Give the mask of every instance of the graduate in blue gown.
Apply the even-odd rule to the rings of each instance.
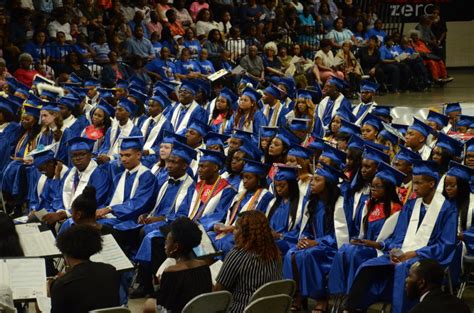
[[[130,100],[123,98],[118,102],[115,112],[116,121],[112,125],[107,131],[102,145],[98,152],[97,160],[98,164],[105,164],[118,159],[119,155],[121,141],[121,137],[137,136],[141,135],[140,129],[134,125],[131,119],[134,115],[136,107]],[[120,167],[115,162],[113,167]],[[117,173],[121,171],[112,171],[112,173]]]
[[[160,145],[163,140],[164,134],[166,131],[170,132],[174,131],[171,124],[164,115],[163,112],[167,107],[171,105],[171,101],[167,98],[164,97],[159,94],[155,94],[149,99],[148,106],[148,118],[142,123],[141,132],[144,137],[144,144],[142,160],[141,160],[144,165],[150,168],[156,163],[159,157],[159,149]]]
[[[298,240],[285,255],[283,266],[284,277],[296,280],[298,285],[297,300],[294,307],[299,310],[301,298],[311,298],[319,301],[315,309],[327,310],[327,290],[326,276],[329,272],[333,257],[337,251],[338,246],[349,241],[341,235],[338,239],[335,229],[344,226],[345,217],[344,208],[344,200],[338,185],[339,178],[343,177],[343,173],[328,165],[322,163],[316,171],[311,183],[309,200],[306,204],[301,224],[298,228]]]
[[[352,112],[356,118],[355,124],[360,125],[362,120],[364,119],[366,114],[371,112],[378,104],[373,100],[379,86],[378,84],[364,79],[361,83],[360,90],[361,98],[361,102],[353,107]]]
[[[238,98],[233,91],[226,87],[224,87],[219,94],[215,99],[215,104],[214,108],[210,113],[209,120],[210,118],[209,124],[214,132],[218,133],[223,134],[228,126],[232,116],[234,112],[237,108],[237,102]]]
[[[144,122],[147,118],[146,113],[145,103],[148,97],[145,93],[147,92],[146,84],[143,82],[141,82],[141,85],[133,85],[133,87],[129,86],[129,93],[127,99],[131,101],[135,106],[135,110],[133,118],[133,122],[135,126],[141,129]]]
[[[236,129],[241,130],[252,133],[255,141],[257,143],[257,139],[260,128],[267,125],[267,119],[260,110],[257,104],[261,97],[261,95],[254,89],[250,87],[246,87],[239,98],[238,103],[238,107],[236,111],[230,120],[225,132],[225,134],[231,135],[232,130]]]
[[[8,165],[11,161],[11,157],[14,152],[16,144],[20,135],[21,131],[20,125],[14,121],[18,110],[18,106],[12,101],[6,98],[2,97],[0,99],[0,177],[2,176],[3,172]]]
[[[48,103],[41,108],[42,120],[41,118],[42,130],[37,139],[37,146],[46,146],[54,143],[57,144],[55,149],[56,157],[59,160],[64,164],[69,164],[69,160],[67,150],[67,142],[71,137],[71,133],[69,129],[62,125],[60,109],[56,103]]]
[[[258,161],[245,160],[245,165],[242,171],[243,188],[234,198],[228,212],[224,223],[215,225],[213,231],[209,235],[217,250],[222,251],[224,256],[232,249],[235,243],[233,234],[235,227],[235,223],[240,213],[252,210],[256,210],[266,213],[269,202],[273,199],[273,195],[266,189],[266,178],[267,168]]]
[[[371,183],[370,199],[365,203],[362,214],[362,219],[358,234],[352,238],[350,244],[347,243],[340,247],[334,259],[329,276],[329,290],[331,294],[347,294],[351,287],[357,270],[363,262],[383,253],[376,251],[382,248],[377,243],[389,237],[392,233],[398,219],[402,206],[395,188],[403,182],[404,174],[382,162],[378,165],[377,173]]]
[[[277,86],[271,85],[264,89],[264,95],[262,98],[263,105],[262,112],[266,118],[268,123],[265,126],[273,127],[286,125],[286,116],[289,112],[285,105],[280,102],[282,92]]]
[[[323,124],[325,129],[327,129],[332,119],[339,108],[340,107],[344,107],[348,110],[351,110],[352,106],[351,102],[343,96],[342,90],[347,87],[347,83],[343,80],[336,77],[331,77],[325,84],[323,92],[325,96],[321,101],[318,106],[316,112],[316,116],[320,118]]]
[[[297,168],[284,165],[279,165],[273,180],[274,182],[275,198],[269,204],[266,214],[278,245],[282,253],[286,253],[291,244],[296,244],[298,237],[298,227],[300,223],[303,212],[303,206],[304,202],[300,194],[297,181]]]
[[[109,225],[116,225],[129,220],[137,220],[139,216],[152,210],[156,196],[156,178],[140,161],[143,145],[143,137],[139,136],[131,136],[125,138],[121,137],[120,156],[121,162],[125,169],[125,171],[115,176],[113,180],[112,194],[108,202],[108,206],[97,210],[97,216],[102,219],[98,222]]]
[[[434,259],[444,266],[449,265],[452,261],[456,246],[457,224],[457,214],[455,204],[447,199],[435,189],[440,178],[435,163],[428,161],[415,161],[413,172],[414,187],[418,198],[407,202],[402,211],[392,235],[384,241],[380,242],[382,249],[386,254],[377,258],[370,259],[362,264],[357,273],[348,297],[346,309],[350,310],[367,308],[371,304],[379,300],[392,301],[392,312],[399,313],[407,312],[414,303],[408,303],[405,294],[404,285],[410,266],[418,260],[427,258]]]
[[[73,138],[79,136],[85,127],[89,124],[85,116],[76,118],[73,114],[78,110],[78,106],[81,100],[71,93],[69,93],[65,96],[60,98],[58,102],[58,107],[60,108],[64,127],[68,128],[70,132],[70,137]]]
[[[464,164],[472,169],[474,169],[474,138],[472,138],[465,143],[465,147]],[[474,191],[474,173],[471,174],[470,183],[471,191]]]
[[[13,153],[13,160],[8,164],[3,172],[2,179],[2,191],[4,199],[6,202],[7,209],[9,212],[14,211],[18,214],[20,214],[20,208],[25,196],[27,195],[28,191],[26,175],[26,170],[31,161],[26,158],[29,153],[36,148],[36,139],[41,129],[38,123],[40,114],[40,109],[30,106],[25,106],[21,122],[21,134]]]
[[[170,109],[167,114],[168,119],[171,123],[175,132],[180,134],[184,133],[190,124],[193,119],[199,120],[202,122],[207,124],[208,120],[208,115],[205,109],[202,108],[194,99],[198,91],[199,87],[195,84],[188,81],[184,81],[180,88],[178,93],[178,97],[179,103]]]
[[[48,214],[44,215],[41,221],[53,226],[59,221],[56,217],[56,212],[53,205],[54,200],[57,195],[61,181],[68,169],[57,160],[52,145],[45,148],[32,151],[30,155],[33,157],[33,167],[36,171],[34,177],[37,178],[36,182],[37,183],[30,187],[29,201],[30,207],[29,220],[38,220],[32,212],[44,209],[48,210]]]
[[[63,220],[71,216],[71,204],[82,192],[86,186],[93,186],[96,191],[96,201],[100,208],[105,206],[108,199],[111,182],[107,173],[102,169],[98,165],[92,158],[92,151],[94,144],[94,140],[83,137],[75,137],[68,141],[70,157],[73,167],[66,173],[61,181],[53,206],[56,213],[55,218],[59,221]],[[68,225],[61,226],[67,228],[71,220],[65,223]]]
[[[230,152],[229,156],[230,160],[230,166],[228,170],[221,175],[231,184],[234,189],[238,191],[242,191],[243,186],[241,174],[245,164],[245,159],[255,160],[259,160],[261,155],[259,150],[253,145],[253,143],[245,139],[244,139],[242,144],[237,150]]]

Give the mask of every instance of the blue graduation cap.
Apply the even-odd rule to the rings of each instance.
[[[247,156],[247,158],[252,158],[250,159],[256,160],[260,159],[261,155],[261,151],[256,147],[252,141],[247,140],[243,140],[243,143],[239,148],[238,147],[239,151],[245,152]]]
[[[313,153],[314,152],[309,149],[304,147],[296,144],[293,144],[287,155],[297,157],[304,159],[309,159]]]
[[[190,92],[194,95],[196,94],[199,88],[199,87],[195,85],[195,84],[191,82],[186,80],[187,81],[183,81],[182,86],[181,84],[180,89],[182,89],[186,90]]]
[[[95,140],[85,137],[77,137],[70,139],[67,143],[69,147],[69,151],[71,152],[76,151],[80,151],[85,150],[91,152],[93,148],[95,141]]]
[[[224,87],[220,92],[219,96],[220,96],[226,99],[231,106],[233,107],[235,102],[238,100],[238,96],[230,89],[226,87]]]
[[[379,86],[377,83],[367,80],[363,80],[361,83],[360,92],[369,92],[374,93],[378,90]]]
[[[83,98],[87,96],[88,90],[87,88],[78,87],[74,87],[69,90],[77,96],[81,98]]]
[[[187,142],[186,137],[175,133],[170,132],[165,130],[163,138],[162,143],[173,144],[176,142],[179,142],[184,144]]]
[[[44,90],[41,92],[41,96],[46,97],[54,101],[58,98],[59,94],[50,90]]]
[[[205,137],[207,133],[211,131],[211,128],[206,124],[201,121],[196,119],[192,119],[189,127],[188,128],[188,129],[192,129],[196,131],[203,137]]]
[[[421,156],[417,153],[403,146],[398,147],[400,148],[399,152],[394,156],[394,159],[406,161],[407,163],[412,164],[416,160],[421,160]]]
[[[222,153],[216,151],[204,149],[198,149],[202,152],[202,156],[200,158],[199,163],[208,162],[214,163],[220,167],[224,164],[225,159],[225,155]]]
[[[299,144],[299,140],[300,141],[298,137],[289,131],[285,128],[280,128],[276,136],[276,138],[278,138],[279,139],[289,147],[294,143]]]
[[[24,113],[22,114],[26,114],[35,117],[37,119],[39,119],[40,115],[40,109],[36,107],[28,105],[25,105],[24,108]]]
[[[143,80],[142,79],[137,77],[138,76],[133,76],[129,79],[129,83],[128,88],[133,88],[140,91],[141,92],[147,94],[148,92],[147,83]]]
[[[248,159],[244,159],[245,163],[242,173],[252,173],[261,176],[266,176],[268,172],[268,167],[264,164],[261,163],[261,162]]]
[[[400,186],[406,176],[405,174],[392,167],[388,164],[384,162],[380,162],[378,165],[377,174],[376,172],[375,177],[388,181],[394,185],[396,186]]]
[[[308,124],[310,121],[309,119],[299,118],[293,118],[290,123],[289,128],[292,131],[307,131],[308,129]]]
[[[254,88],[256,88],[257,87],[259,82],[255,79],[254,78],[247,75],[245,75],[241,78],[240,83],[240,84],[244,84],[248,86],[249,84]]]
[[[143,147],[143,136],[130,136],[126,137],[119,137],[122,141],[120,146],[120,150],[136,149],[137,150],[142,151]]]
[[[348,149],[353,149],[364,150],[365,146],[365,141],[357,134],[353,135],[352,135],[349,141],[348,145]]]
[[[211,89],[211,84],[209,80],[196,79],[192,81],[198,86],[198,91],[200,91],[206,95],[206,97],[210,97],[211,95],[212,90]]]
[[[353,122],[355,121],[355,117],[351,111],[345,107],[343,106],[342,106],[338,108],[338,110],[334,114],[345,120],[349,122]]]
[[[129,97],[133,97],[134,98],[144,104],[147,99],[147,95],[136,89],[132,88],[130,89],[129,90]]]
[[[159,103],[163,110],[167,108],[167,107],[171,105],[171,102],[169,98],[159,93],[155,93],[149,100],[152,100],[158,103]]]
[[[45,102],[42,108],[40,109],[43,110],[55,112],[60,112],[60,108],[59,108],[57,103],[53,102]]]
[[[76,84],[83,84],[83,81],[76,73],[72,72],[69,76],[69,81]]]
[[[365,146],[369,146],[376,149],[381,152],[385,152],[389,151],[389,147],[388,147],[384,145],[380,144],[370,141],[366,140],[365,142]]]
[[[458,178],[466,181],[469,182],[471,178],[472,173],[472,169],[466,166],[451,160],[449,164],[449,168],[446,174],[448,176],[450,176]]]
[[[13,115],[15,115],[17,110],[17,106],[13,102],[8,99],[1,96],[0,97],[0,109],[2,109],[8,112]]]
[[[338,90],[343,90],[343,89],[348,87],[348,85],[346,81],[335,76],[333,76],[325,83],[328,83],[335,86]]]
[[[170,154],[178,157],[182,159],[188,164],[190,164],[197,156],[197,151],[194,149],[185,144],[178,141],[173,142],[173,147]]]
[[[127,112],[129,112],[132,117],[135,113],[137,108],[135,104],[126,98],[123,98],[118,102],[117,106],[124,108]]]
[[[436,146],[443,148],[450,152],[452,154],[456,156],[460,156],[462,152],[462,143],[452,137],[449,136],[443,133],[439,133],[436,143]]]
[[[345,178],[344,174],[335,168],[326,164],[327,163],[319,162],[317,168],[315,172],[316,175],[324,177],[326,180],[335,183],[339,182],[339,178]]]
[[[79,99],[70,94],[60,98],[58,102],[59,106],[60,105],[66,106],[69,110],[73,111],[76,106],[79,102]]]
[[[391,117],[391,107],[389,106],[384,106],[378,105],[376,106],[375,106],[372,112],[372,114],[378,117]]]
[[[13,95],[8,95],[8,99],[12,102],[19,108],[23,105],[23,103],[25,100],[17,96]]]
[[[115,108],[106,101],[104,99],[100,99],[100,100],[97,106],[96,105],[96,109],[99,108],[110,117],[114,117],[115,115]]]
[[[286,93],[288,97],[293,98],[295,97],[296,85],[295,81],[293,77],[288,77],[284,76],[286,77],[277,77],[277,84],[282,85],[286,88],[287,92]]]
[[[439,169],[437,163],[433,162],[434,161],[415,160],[413,163],[413,175],[416,176],[421,175],[428,176],[434,178],[437,182],[439,179]]]
[[[363,125],[367,124],[372,126],[378,130],[380,130],[382,127],[382,121],[376,116],[371,113],[368,113],[361,123],[361,125]]]
[[[260,130],[260,138],[271,138],[275,136],[278,131],[278,127],[264,126],[262,126]]]
[[[408,125],[407,125],[392,123],[391,126],[397,130],[402,136],[405,136],[406,133],[408,128]]]
[[[314,151],[319,150],[323,150],[324,148],[325,142],[322,138],[318,137],[313,137],[313,141],[306,147]]]
[[[96,79],[92,78],[89,79],[84,82],[84,86],[87,87],[99,87],[100,85],[100,81]]]
[[[116,83],[115,89],[116,88],[126,89],[128,86],[128,81],[124,79],[118,79]]]
[[[445,115],[432,110],[431,111],[430,109],[427,117],[427,121],[435,122],[437,124],[442,128],[447,126],[449,121],[449,118]]]
[[[397,136],[386,129],[384,129],[379,133],[379,137],[380,136],[389,141],[394,145],[396,145],[398,142],[398,138]]]
[[[250,132],[245,131],[237,129],[234,129],[234,133],[231,136],[231,138],[234,138],[242,140],[247,140],[251,141],[252,139],[252,135],[254,135]]]
[[[467,141],[466,142],[465,144],[466,148],[466,152],[474,152],[474,138],[472,138]]]
[[[274,181],[297,180],[297,167],[290,166],[282,164],[278,164],[277,167],[277,171],[274,177]]]
[[[345,120],[346,119],[341,119],[341,126],[339,130],[339,133],[344,133],[352,135],[359,135],[361,134],[361,130],[359,126],[350,122]]]
[[[101,88],[97,88],[97,90],[99,94],[100,98],[109,98],[114,97],[114,93],[113,95],[114,90],[113,89]]]
[[[173,85],[171,85],[166,82],[162,81],[158,81],[154,86],[154,90],[158,89],[158,88],[163,90],[167,96],[171,93],[175,91],[175,86]]]
[[[324,142],[324,146],[323,151],[321,155],[322,157],[326,157],[332,160],[339,166],[340,166],[346,162],[346,153]]]
[[[378,163],[383,162],[389,163],[390,161],[389,156],[383,152],[371,146],[367,145],[366,145],[363,153],[362,158],[365,159],[374,161]]]
[[[262,96],[261,95],[257,90],[251,87],[247,87],[243,90],[242,95],[244,95],[250,97],[253,101],[258,102]]]
[[[313,103],[317,103],[320,97],[321,97],[318,93],[318,92],[313,90],[307,89],[299,89],[297,92],[297,98],[300,99],[308,99],[312,100]]]
[[[430,133],[432,130],[430,126],[424,123],[420,120],[418,118],[414,117],[413,120],[414,118],[413,124],[407,129],[411,129],[414,130],[418,132],[425,137],[427,137]]]
[[[264,93],[270,95],[275,98],[277,99],[281,99],[281,95],[282,91],[277,87],[274,85],[272,84],[270,85],[264,89]]]
[[[445,108],[444,110],[445,114],[448,114],[454,112],[462,112],[462,110],[459,102],[455,102],[453,103],[449,103],[445,104]]]
[[[54,146],[55,148],[56,144],[52,144],[50,145],[37,147],[35,150],[32,151],[27,155],[33,157],[33,165],[37,168],[38,168],[43,164],[47,162],[55,159]]]
[[[463,115],[459,115],[459,118],[457,122],[456,121],[456,126],[463,127],[467,127],[469,128],[474,122],[474,116]]]
[[[225,144],[230,137],[224,134],[220,134],[215,132],[209,132],[205,137],[205,141],[206,147],[216,145],[223,147],[225,146]]]

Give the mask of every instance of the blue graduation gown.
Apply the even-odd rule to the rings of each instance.
[[[165,121],[160,126],[156,125],[152,127],[145,127],[148,129],[143,129],[143,126],[149,126],[151,122],[144,121],[142,125],[142,133],[144,137],[145,149],[151,150],[151,152],[148,156],[142,155],[141,160],[142,164],[149,168],[151,168],[156,163],[159,158],[160,145],[163,140],[165,130],[173,134],[173,128],[170,122],[163,116],[162,119]],[[157,132],[158,132],[154,140],[151,144],[151,148],[148,148],[148,141],[153,140],[153,138],[150,138],[151,134]],[[156,130],[155,127],[160,127]]]
[[[106,206],[109,196],[111,181],[108,174],[101,167],[96,167],[90,176],[86,184],[87,186],[91,186],[95,188],[96,192],[96,199],[98,208],[102,208]],[[58,191],[54,200],[54,211],[63,210],[70,210],[70,208],[65,208],[63,198],[63,192],[67,177],[73,169],[71,168],[64,176],[59,185]]]
[[[266,126],[268,122],[266,118],[260,110],[257,110],[254,115],[250,128],[248,128],[244,126],[245,119],[244,116],[235,128],[234,126],[235,112],[234,114],[230,119],[228,124],[227,125],[225,132],[226,135],[231,135],[234,128],[237,129],[247,131],[252,133],[253,135],[253,139],[257,144],[258,140],[258,136],[260,132],[260,130],[262,126]]]
[[[295,225],[289,225],[290,211],[290,201],[287,202],[281,201],[279,205],[275,210],[272,216],[269,221],[270,226],[272,230],[283,235],[283,239],[276,240],[277,245],[284,255],[292,245],[297,243],[298,239],[299,231],[299,222],[292,222],[297,224]],[[299,206],[296,211],[302,211],[303,209],[303,208]],[[268,209],[269,211],[273,204],[270,202]]]
[[[474,214],[472,214],[471,223],[471,227],[470,227],[464,231],[463,232],[463,241],[467,249],[467,253],[470,255],[474,255]],[[472,207],[472,200],[474,197],[474,193],[471,191],[470,197],[471,201],[470,202]],[[470,208],[468,208],[468,213],[467,218],[469,218],[470,214],[469,215],[469,210],[474,210],[474,209]]]
[[[79,116],[76,120],[69,128],[71,135],[70,133],[71,138],[73,138],[81,136],[83,130],[90,124],[85,114]]]
[[[112,214],[117,218],[105,218],[98,221],[102,223],[111,225],[115,225],[127,220],[137,220],[140,215],[150,211],[153,207],[154,203],[156,200],[156,180],[154,175],[147,169],[139,178],[138,184],[134,195],[130,194],[133,186],[134,180],[138,172],[130,174],[129,178],[125,180],[124,195],[123,202],[118,204],[112,205]],[[124,172],[116,176],[113,180],[113,190],[111,198],[109,202],[113,200],[113,194],[116,190],[121,176],[127,174]]]
[[[209,123],[208,122],[208,114],[204,108],[202,108],[198,103],[194,108],[190,115],[190,117],[187,122],[188,123],[184,124],[184,116],[183,119],[179,121],[179,115],[180,111],[177,111],[177,116],[176,125],[173,125],[174,132],[178,132],[188,128],[190,125],[193,119],[199,120],[205,124]],[[179,104],[177,104],[167,112],[167,119],[173,124],[173,118],[174,112],[180,108],[182,106]]]
[[[218,251],[222,251],[224,257],[235,245],[233,233],[227,233],[223,238],[216,239],[217,233],[211,230],[208,234],[215,246]],[[269,202],[273,199],[273,195],[267,191],[255,205],[255,210],[265,213],[268,207]],[[237,210],[236,216],[240,213],[242,209],[251,199],[255,192],[246,192],[245,196],[240,203]],[[229,209],[229,215],[231,210],[233,210],[234,204],[237,204],[239,193],[234,198],[233,203]],[[234,223],[237,218],[235,216]]]
[[[110,141],[112,135],[111,132],[113,129],[111,126],[106,132],[103,143],[98,152],[98,155],[103,154],[107,154],[112,147],[112,143]],[[141,131],[138,127],[134,125],[131,130],[129,136],[140,136],[142,135]],[[118,137],[122,136],[120,135],[120,133]],[[118,140],[118,138],[115,139]]]
[[[343,245],[338,251],[334,259],[329,276],[329,290],[331,294],[348,294],[354,280],[356,272],[361,264],[370,259],[377,257],[377,252],[375,248],[359,245],[354,245],[349,243]],[[383,218],[368,223],[367,231],[362,239],[376,241],[384,224],[387,219]]]
[[[198,223],[202,224],[205,230],[208,231],[212,229],[215,224],[223,221],[235,195],[236,195],[236,191],[229,185],[216,195],[215,197],[220,196],[220,199],[213,212],[209,214],[205,214],[198,219]],[[201,203],[200,209],[202,205]]]
[[[0,134],[0,178],[3,173],[5,169],[11,161],[11,157],[14,153],[15,148],[18,141],[19,135],[20,137],[21,128],[19,124],[14,122],[10,122]]]
[[[68,140],[72,138],[71,130],[68,128],[62,129],[62,136],[57,147],[56,154],[56,158],[64,164],[69,165],[69,159],[68,148],[67,144]],[[49,131],[45,133],[40,133],[38,140],[38,145],[45,145],[43,146],[49,145],[55,142],[54,137],[52,131]]]
[[[394,299],[392,306],[392,312],[397,313],[407,312],[413,303],[408,303],[405,293],[405,280],[412,264],[419,260],[428,258],[437,260],[441,265],[446,266],[452,262],[456,246],[457,224],[457,212],[454,203],[448,200],[444,201],[436,221],[427,245],[417,250],[416,249],[417,257],[395,265],[391,263],[388,253],[392,248],[401,248],[405,237],[416,199],[407,202],[399,217],[397,225],[391,237],[384,241],[387,254],[376,258],[371,259],[365,262],[359,267],[358,272],[365,268],[376,267],[383,267],[387,269],[387,275],[374,277],[373,283],[364,297],[364,308],[380,299]]]
[[[29,211],[38,211],[44,209],[51,213],[56,211],[53,205],[54,200],[57,196],[60,184],[61,183],[59,179],[50,178],[46,178],[43,188],[40,194],[38,194],[37,189],[38,181],[41,175],[35,168],[31,167],[28,169],[38,172],[31,176],[37,177],[36,184],[32,184],[32,188],[29,189],[29,194],[28,198],[29,202]]]
[[[284,277],[293,279],[292,256],[294,255],[300,278],[300,290],[302,297],[310,297],[314,299],[321,299],[326,297],[326,276],[330,269],[334,255],[337,251],[337,243],[334,231],[334,226],[333,222],[328,229],[324,230],[325,218],[326,218],[325,205],[322,201],[318,201],[313,215],[308,222],[302,234],[304,237],[317,241],[318,245],[305,249],[297,249],[295,245],[287,252],[284,258],[283,271]]]

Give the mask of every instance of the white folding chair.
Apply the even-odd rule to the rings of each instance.
[[[108,308],[98,309],[90,311],[88,312],[90,313],[131,313],[131,310],[125,307],[112,307]]]
[[[218,292],[214,292],[202,294],[196,297],[189,301],[183,309],[181,313],[200,313],[204,312],[209,313],[226,313],[230,306],[232,299],[232,294],[227,291],[220,291]]]
[[[285,280],[280,280],[267,283],[263,285],[258,289],[254,293],[251,298],[249,302],[250,303],[260,298],[270,296],[283,294],[292,297],[294,296],[296,289],[296,284],[294,280],[287,279]]]
[[[266,313],[270,312],[275,313],[286,313],[290,312],[292,301],[292,297],[287,295],[279,294],[281,295],[270,296],[261,298],[256,300],[252,302],[244,309],[244,313]]]

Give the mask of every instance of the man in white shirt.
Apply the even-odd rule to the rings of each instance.
[[[65,34],[66,40],[67,42],[71,42],[72,40],[70,24],[68,20],[67,12],[63,9],[61,8],[56,11],[56,19],[48,24],[48,33],[50,37],[55,39],[56,37],[57,32],[62,32]]]

